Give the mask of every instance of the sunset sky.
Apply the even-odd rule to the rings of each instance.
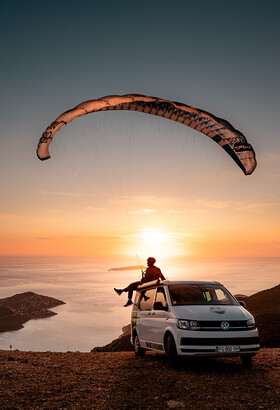
[[[280,256],[280,141],[279,130],[280,52],[280,1],[241,0],[186,1],[94,1],[10,0],[0,2],[1,29],[1,128],[0,133],[1,151],[0,255],[71,255],[75,256],[146,255],[154,254],[163,257],[275,257]],[[57,133],[50,147],[51,159],[42,163],[36,156],[36,146],[43,131],[59,114],[83,101],[109,94],[139,93],[182,102],[205,110],[227,120],[243,133],[256,151],[258,165],[252,176],[245,176],[228,155],[209,138],[187,127],[165,119],[134,112],[111,112],[91,114],[75,120]]]

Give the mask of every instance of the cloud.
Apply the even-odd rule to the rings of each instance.
[[[29,224],[32,223],[36,222],[37,223],[43,220],[45,221],[43,222],[50,221],[48,222],[58,221],[60,220],[59,216],[59,212],[55,210],[50,210],[49,215],[41,214],[35,215],[17,214],[19,215],[13,214],[0,214],[0,220],[5,221],[12,223],[12,222]]]
[[[196,199],[196,200],[187,202],[182,198],[178,197],[164,197],[146,196],[136,195],[138,196],[116,197],[110,200],[110,203],[114,205],[125,206],[133,209],[127,212],[130,214],[136,214],[143,215],[162,211],[171,214],[176,214],[199,213],[204,212],[208,209],[224,209],[230,207],[233,203],[230,201],[221,201],[205,198]]]
[[[177,241],[182,241],[188,239],[192,239],[192,241],[197,241],[202,239],[203,237],[203,235],[201,233],[197,232],[188,233],[184,232],[171,232],[167,234],[172,238],[173,238]]]
[[[71,192],[66,192],[62,191],[60,192],[50,191],[40,190],[36,190],[34,191],[40,195],[45,196],[55,196],[72,197],[80,197],[81,195],[82,194]]]
[[[162,235],[163,240],[172,239],[176,241],[179,241],[191,238],[193,240],[198,240],[202,238],[202,234],[197,232],[188,233],[186,232],[168,232],[160,231],[161,237]],[[143,240],[143,232],[145,233],[146,229],[141,229],[140,232],[134,233],[129,234],[126,236],[127,240]],[[148,229],[147,231],[153,231],[149,229]]]
[[[74,192],[56,191],[55,191],[36,190],[35,191],[36,193],[42,196],[55,196],[68,197],[72,198],[73,197],[93,197],[96,195],[92,194],[80,193]]]
[[[232,207],[233,201],[223,201],[204,198],[203,198],[196,201],[196,205],[199,209],[199,207],[203,207],[209,209],[225,209],[231,207]]]
[[[178,214],[203,213],[208,212],[212,210],[224,210],[229,209],[233,211],[249,211],[261,213],[268,209],[279,208],[280,210],[280,205],[279,198],[275,196],[275,201],[263,202],[254,202],[250,203],[238,201],[234,201],[226,200],[225,201],[202,198],[196,200],[189,203],[187,207],[180,207],[173,209],[168,209],[166,212],[169,214]]]
[[[158,197],[146,195],[139,195],[135,196],[118,196],[113,198],[108,202],[115,205],[120,205],[133,206],[133,204],[152,205],[157,205],[161,202],[158,198]]]
[[[0,223],[3,231],[8,232],[21,233],[23,232],[27,234],[31,232],[37,231],[38,235],[40,235],[40,231],[44,236],[44,232],[48,231],[54,228],[60,224],[66,221],[64,214],[60,211],[54,210],[48,210],[47,212],[32,214],[25,212],[27,211],[17,214],[0,214]]]
[[[205,213],[206,211],[206,209],[182,209],[180,210],[167,210],[166,212],[170,214],[181,214],[198,213]]]
[[[179,205],[177,209],[168,209],[166,212],[170,214],[179,214],[200,213],[204,213],[208,211],[211,209],[219,210],[223,209],[232,208],[233,206],[233,202],[231,201],[226,201],[216,200],[205,198],[201,198],[193,201],[190,201],[187,205],[187,207],[181,207],[182,205],[186,205],[182,203],[177,205]]]
[[[135,215],[146,215],[155,213],[158,211],[155,209],[137,209],[139,210],[134,210],[128,211],[128,214]]]
[[[124,235],[57,235],[59,236],[54,236],[36,237],[33,239],[46,241],[47,240],[83,240],[102,241],[111,241],[117,242],[122,241],[126,241],[128,240],[128,236]]]
[[[145,215],[154,214],[158,212],[165,212],[168,214],[178,215],[187,214],[200,214],[208,212],[211,210],[223,210],[227,209],[236,210],[246,209],[249,205],[244,203],[244,205],[240,202],[228,200],[218,200],[204,197],[193,200],[187,201],[179,197],[165,197],[143,196],[138,196],[116,197],[110,200],[111,204],[133,208],[127,212],[131,215]],[[251,209],[255,208],[252,204]]]
[[[236,209],[240,211],[249,210],[257,212],[263,212],[271,208],[276,208],[280,209],[280,202],[278,201],[276,202],[268,202],[250,203],[248,204],[242,203],[236,206]]]

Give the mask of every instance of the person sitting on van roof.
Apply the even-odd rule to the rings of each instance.
[[[138,286],[143,284],[144,283],[150,282],[158,279],[165,280],[165,278],[161,271],[158,267],[154,266],[156,259],[150,256],[147,260],[147,264],[148,266],[146,270],[143,274],[141,281],[134,282],[127,286],[126,288],[122,289],[118,289],[114,288],[115,292],[119,295],[120,295],[124,292],[128,292],[128,300],[124,307],[130,306],[130,305],[134,303],[132,301],[133,291],[137,289]]]

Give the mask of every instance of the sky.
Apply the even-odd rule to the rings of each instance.
[[[278,1],[243,0],[181,1],[101,1],[2,0],[0,4],[1,58],[0,72],[1,104],[0,154],[1,190],[0,215],[0,255],[90,256],[99,257],[114,255],[159,255],[163,257],[280,257],[280,140],[279,135],[280,5]],[[47,126],[63,112],[86,100],[99,98],[105,95],[139,93],[182,102],[205,110],[227,120],[243,133],[255,149],[258,165],[254,173],[246,177],[220,147],[204,135],[184,126],[165,119],[134,112],[112,112],[92,114],[75,120],[57,133],[50,147],[51,160],[40,162],[35,153],[39,138]]]

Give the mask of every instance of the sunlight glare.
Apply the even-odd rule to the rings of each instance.
[[[179,247],[178,241],[175,235],[157,228],[147,228],[145,229],[141,229],[138,234],[132,235],[131,250],[132,254],[138,253],[143,258],[150,256],[154,256],[156,259],[160,258],[169,257],[181,254],[180,245]]]
[[[156,247],[162,244],[166,239],[167,234],[164,233],[157,229],[143,229],[140,235],[141,237],[145,242],[151,246],[155,246]]]

